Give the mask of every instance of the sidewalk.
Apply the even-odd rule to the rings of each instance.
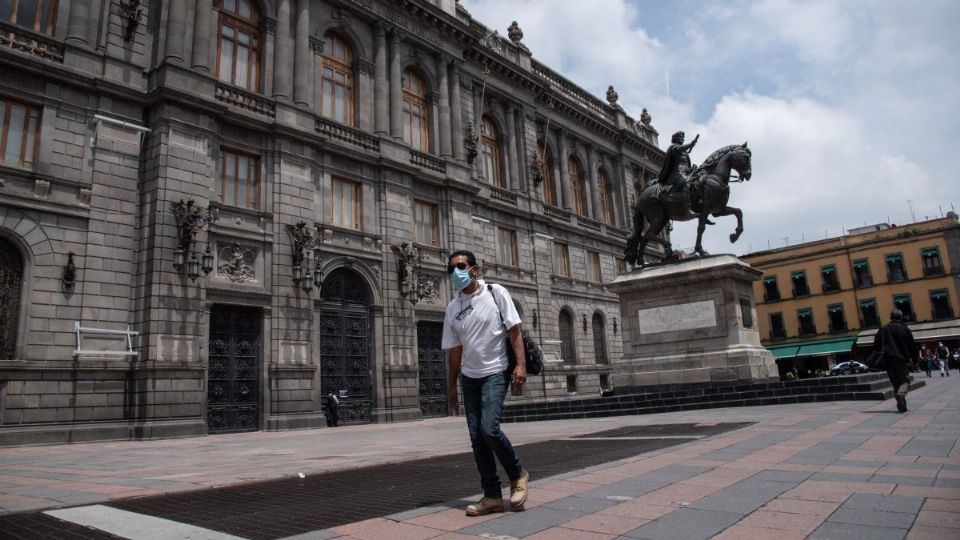
[[[627,538],[651,539],[740,538],[960,538],[960,377],[934,377],[908,397],[910,413],[897,415],[894,402],[836,402],[695,411],[598,419],[508,424],[503,427],[516,445],[555,440],[627,426],[689,423],[756,422],[753,426],[549,478],[538,478],[535,469],[526,511],[474,518],[463,516],[464,502],[454,502],[310,533],[303,538],[413,539],[506,538],[582,539]],[[0,514],[113,502],[120,499],[326,472],[470,451],[462,417],[417,422],[276,433],[256,433],[158,441],[104,443],[0,449]],[[54,515],[61,518],[95,512],[88,508]],[[224,534],[201,530],[200,537],[225,538]],[[171,538],[175,528],[157,537]]]

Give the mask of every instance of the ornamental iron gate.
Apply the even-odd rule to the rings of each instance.
[[[595,357],[595,363],[600,364],[609,364],[609,360],[607,354],[604,320],[600,314],[597,313],[593,315],[592,323]]]
[[[577,363],[574,335],[573,319],[568,310],[560,310],[559,321],[559,330],[561,342],[561,352],[563,363],[573,364]]]
[[[15,246],[6,240],[0,239],[0,360],[14,359],[18,330],[20,301],[24,267],[22,258]]]
[[[366,286],[359,275],[344,269],[338,269],[331,273],[322,286],[321,293],[322,300],[319,329],[320,336],[320,389],[323,397],[333,393],[339,396],[339,424],[369,423],[372,405],[370,354],[369,300]]]
[[[419,322],[417,326],[419,387],[419,404],[424,417],[440,417],[448,415],[446,359],[442,349],[442,337],[443,323]]]
[[[259,429],[259,408],[261,329],[261,314],[260,309],[221,305],[216,305],[211,308],[207,392],[207,421],[209,433],[218,433],[255,431]]]

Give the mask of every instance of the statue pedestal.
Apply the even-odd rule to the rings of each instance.
[[[618,276],[609,288],[620,296],[624,351],[622,360],[616,364],[613,383],[617,387],[732,381],[765,380],[778,377],[772,353],[761,346],[751,284],[763,274],[730,254],[693,259],[663,266],[649,267]]]

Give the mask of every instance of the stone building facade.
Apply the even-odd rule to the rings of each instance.
[[[452,249],[472,249],[482,261],[485,278],[510,288],[525,323],[552,360],[516,400],[550,399],[601,390],[621,353],[618,298],[605,287],[622,269],[632,196],[658,169],[663,156],[647,114],[637,123],[623,111],[612,88],[601,101],[532,57],[516,24],[502,37],[475,20],[454,0],[85,0],[14,2],[10,13],[0,12],[0,327],[0,444],[183,436],[219,432],[317,427],[324,423],[324,395],[341,395],[341,417],[348,422],[401,421],[448,414],[440,327],[451,293],[444,265]]]

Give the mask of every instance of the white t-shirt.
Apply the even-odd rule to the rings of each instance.
[[[483,281],[478,280],[479,287],[473,294],[458,293],[447,306],[443,329],[442,348],[446,350],[459,346],[463,346],[461,373],[469,378],[481,378],[506,370],[508,363],[506,340],[507,331],[501,323],[500,310],[507,328],[511,328],[521,322],[520,318],[507,290],[501,286],[494,283],[492,295]]]

